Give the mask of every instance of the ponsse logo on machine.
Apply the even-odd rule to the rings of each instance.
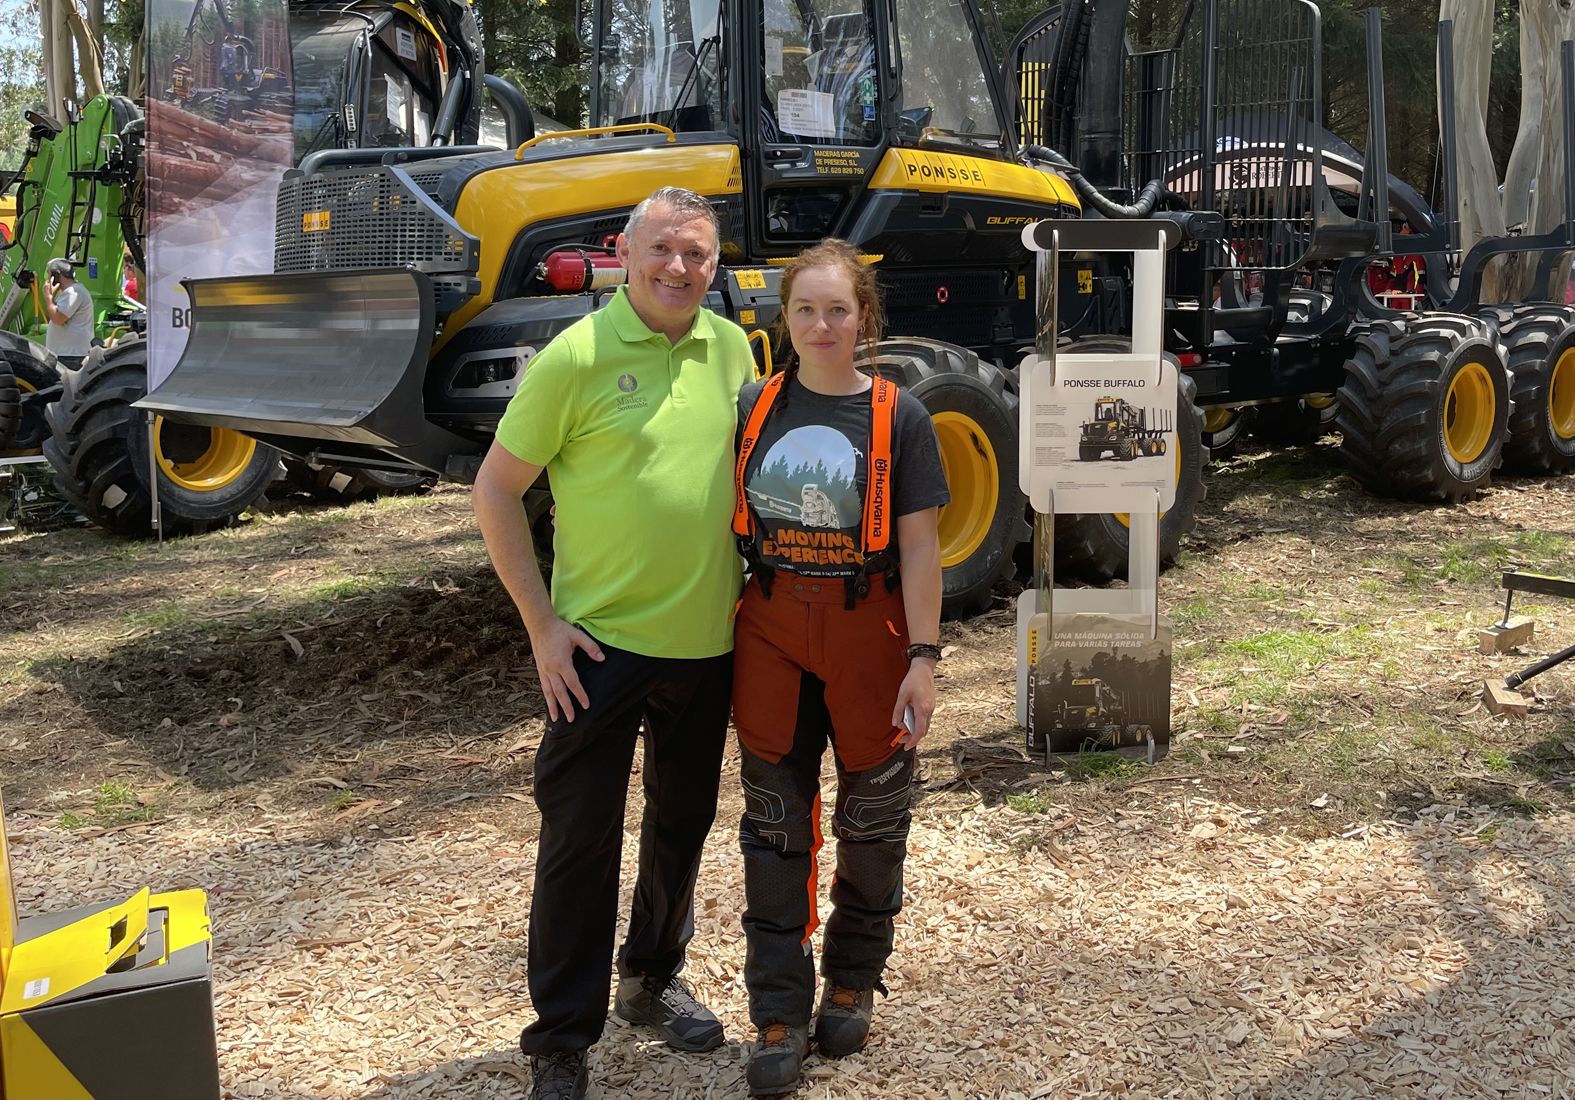
[[[932,154],[927,156],[905,155],[903,160],[909,179],[982,184],[986,182],[983,172],[959,159],[937,156]]]

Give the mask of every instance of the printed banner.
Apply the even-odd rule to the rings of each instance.
[[[1048,757],[1112,751],[1152,763],[1166,755],[1170,744],[1171,620],[1161,616],[1154,631],[1149,616],[1071,613],[1036,616],[1029,626],[1028,697],[1029,714],[1027,746],[1031,754]]]
[[[286,0],[148,0],[147,261],[146,301],[149,309],[149,387],[157,386],[174,368],[184,349],[191,311],[181,279],[271,273],[277,187],[293,160],[291,54]]]

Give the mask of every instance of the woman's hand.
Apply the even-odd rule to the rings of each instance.
[[[935,662],[928,658],[920,657],[911,661],[909,670],[901,684],[893,713],[892,725],[903,731],[893,744],[905,749],[915,748],[928,732],[935,707],[935,695],[934,680]],[[907,729],[904,725],[905,712],[911,708],[913,716],[913,728]]]

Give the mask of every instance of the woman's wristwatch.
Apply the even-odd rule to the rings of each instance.
[[[939,662],[943,656],[940,645],[924,643],[915,643],[907,647],[905,651],[906,657],[911,661],[917,658],[927,658]]]

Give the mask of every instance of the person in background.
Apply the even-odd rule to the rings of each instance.
[[[53,258],[46,264],[46,277],[41,286],[43,313],[47,320],[45,348],[54,354],[63,366],[73,369],[79,368],[92,347],[94,307],[90,291],[75,280],[73,265],[66,258]]]

